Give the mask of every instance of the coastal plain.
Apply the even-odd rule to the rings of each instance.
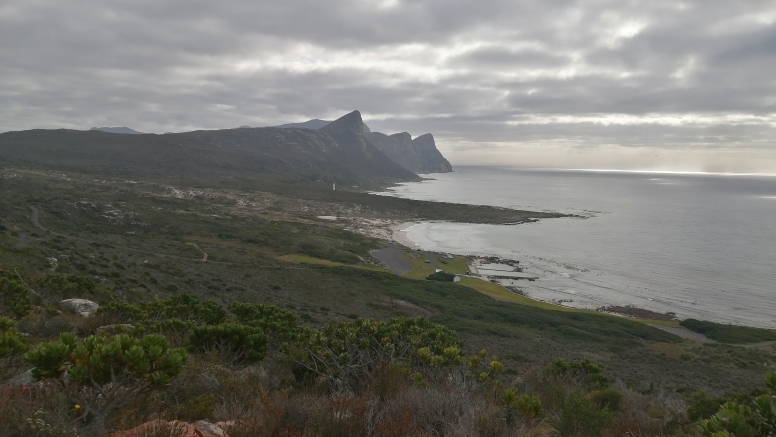
[[[372,235],[385,235],[386,226],[423,220],[440,220],[457,205],[444,204],[423,208],[430,203],[350,192],[269,184],[249,190],[219,187],[203,188],[156,181],[7,167],[0,172],[4,232],[0,232],[0,263],[5,271],[75,273],[91,276],[101,283],[100,295],[78,296],[105,303],[116,298],[130,302],[161,299],[183,292],[225,304],[236,301],[274,304],[290,310],[305,323],[316,326],[363,317],[382,319],[398,316],[423,316],[458,331],[467,344],[486,347],[516,371],[524,371],[559,357],[570,359],[588,358],[605,365],[608,373],[628,386],[645,388],[651,383],[673,390],[707,389],[716,392],[758,386],[762,373],[774,367],[776,355],[772,346],[749,349],[724,344],[687,341],[638,320],[591,311],[582,311],[534,301],[483,279],[463,276],[460,282],[448,283],[424,280],[438,268],[462,275],[471,258],[420,252]],[[482,207],[464,208],[451,214],[449,220],[495,220],[533,217],[531,212]],[[401,276],[390,271],[369,252],[395,248],[413,268]],[[68,329],[66,321],[57,318],[49,325],[56,329]],[[40,210],[39,229],[32,221],[32,208]]]

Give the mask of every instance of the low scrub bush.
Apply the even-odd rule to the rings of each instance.
[[[442,271],[438,271],[426,277],[427,280],[437,281],[444,282],[454,282],[455,276],[454,274],[449,273]]]
[[[20,318],[26,315],[30,310],[32,303],[30,292],[25,284],[7,272],[0,271],[0,315]]]
[[[681,325],[689,329],[702,334],[712,339],[723,343],[738,344],[755,343],[769,341],[776,341],[776,331],[772,330],[722,324],[694,319],[687,319],[680,322]]]
[[[196,326],[191,329],[189,337],[190,348],[194,351],[217,351],[222,360],[235,365],[256,362],[262,360],[266,355],[267,337],[261,328],[238,324],[226,323],[228,324]]]
[[[33,367],[32,376],[37,380],[53,380],[73,388],[73,397],[80,409],[78,419],[90,422],[90,429],[97,435],[107,434],[106,421],[109,414],[124,407],[155,390],[168,385],[173,377],[180,373],[189,356],[181,349],[169,349],[166,341],[161,335],[151,335],[136,339],[123,334],[112,337],[91,336],[81,341],[71,334],[62,334],[59,341],[40,344],[23,356]]]

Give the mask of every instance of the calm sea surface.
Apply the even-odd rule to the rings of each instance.
[[[597,307],[609,305],[632,305],[661,312],[673,311],[680,316],[757,326],[776,328],[776,177],[512,169],[487,167],[457,167],[454,173],[430,175],[434,180],[400,185],[387,193],[406,198],[501,206],[520,209],[563,212],[587,217],[542,220],[537,223],[511,226],[439,223],[420,223],[406,230],[407,237],[423,249],[473,255],[494,255],[519,260],[526,270],[540,275],[538,281],[514,281],[513,286],[518,286],[531,297],[578,307]]]

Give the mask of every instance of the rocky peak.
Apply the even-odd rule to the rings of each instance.
[[[429,150],[431,149],[436,150],[435,140],[431,133],[429,133],[416,137],[412,142],[414,147],[418,150]]]
[[[355,135],[362,136],[364,131],[363,121],[360,112],[357,110],[343,116],[336,120],[318,129],[318,130],[327,134],[336,139],[343,136],[347,137],[351,137]]]

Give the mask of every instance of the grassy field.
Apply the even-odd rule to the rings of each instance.
[[[416,252],[408,251],[403,257],[412,264],[412,269],[403,275],[404,276],[410,278],[424,278],[434,273],[436,270],[432,264],[424,261],[430,257],[428,257]]]
[[[469,268],[470,258],[456,255],[453,259],[447,259],[442,256],[435,255],[435,259],[442,270],[449,273],[458,274],[463,274],[469,272]]]
[[[321,265],[329,267],[349,267],[362,269],[381,272],[390,273],[390,269],[383,267],[370,266],[346,264],[328,260],[310,257],[310,256],[295,254],[297,255],[287,255],[277,256],[276,259],[281,261],[293,263],[303,263]]]

